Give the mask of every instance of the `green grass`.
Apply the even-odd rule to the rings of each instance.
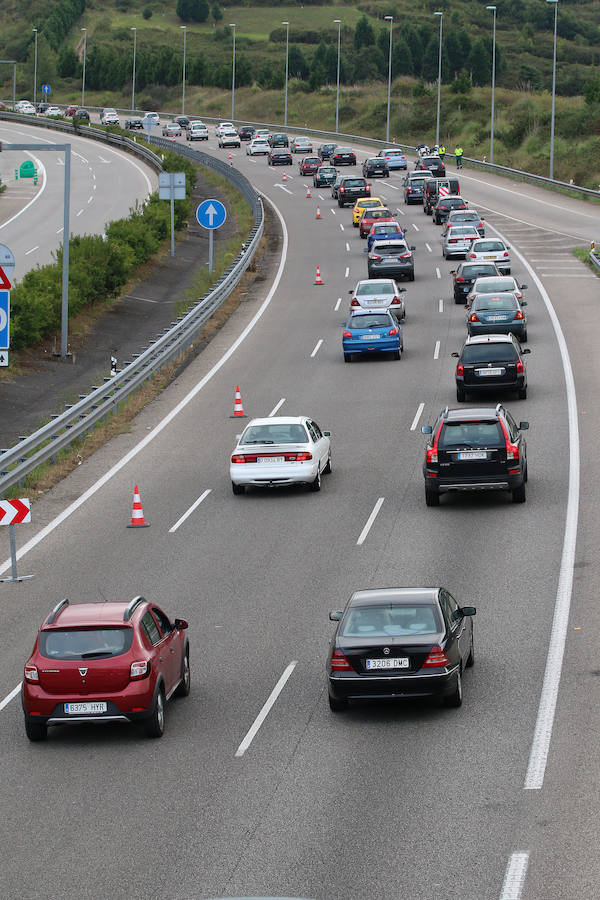
[[[590,260],[590,248],[577,247],[572,249],[573,255],[580,260],[588,265],[593,271],[597,273],[597,269]]]

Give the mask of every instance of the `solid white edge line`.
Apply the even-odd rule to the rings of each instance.
[[[22,682],[19,682],[16,686],[0,703],[0,712],[17,696],[20,691]]]
[[[438,279],[441,279],[441,273],[439,267],[436,267],[436,275]]]
[[[287,398],[281,398],[279,401],[270,413],[268,417],[273,417],[279,410],[284,403],[286,399]]]
[[[211,492],[212,489],[206,489],[200,496],[189,508],[180,518],[169,530],[169,533],[174,533],[180,526],[203,501]]]
[[[424,409],[424,402],[421,402],[418,407],[414,418],[410,427],[410,430],[413,431],[415,430],[422,414]]]
[[[286,224],[277,206],[269,199],[270,204],[279,218],[283,234],[283,243],[280,263],[273,283],[264,301],[241,333],[215,364],[175,407],[135,446],[79,497],[28,541],[17,552],[16,556],[19,560],[24,556],[78,509],[154,440],[196,396],[233,355],[253,329],[269,306],[278,288],[286,262],[289,240]],[[5,572],[12,566],[9,558],[0,567],[0,574]]]
[[[437,340],[435,345],[433,358],[436,360],[439,358],[440,349],[441,343],[440,345],[440,340]]]
[[[372,511],[357,541],[357,545],[359,546],[363,544],[384,502],[384,497],[380,497],[376,502]]]
[[[36,245],[36,246],[32,248],[25,252],[25,255],[28,255],[38,249],[39,249],[39,245]]]
[[[342,301],[342,299],[340,296],[335,304],[334,311],[338,311]]]
[[[274,704],[297,664],[297,661],[292,661],[286,668],[273,689],[251,727],[238,747],[234,755],[238,758],[243,756],[250,745]]]
[[[442,297],[441,299],[440,297],[438,305],[439,311],[441,313],[443,313],[444,306],[444,302]]]
[[[529,858],[529,853],[525,852],[516,852],[510,856],[505,875],[500,900],[520,900],[526,876]]]
[[[564,372],[567,399],[569,438],[569,481],[564,536],[552,627],[536,722],[524,785],[524,790],[537,790],[542,789],[550,746],[568,628],[572,590],[577,535],[580,482],[580,455],[577,404],[574,377],[566,341],[554,307],[542,283],[533,268],[521,253],[512,245],[513,251],[527,269],[535,282],[544,302],[556,336]],[[506,240],[496,228],[490,226],[502,240]]]
[[[21,210],[0,225],[0,230],[8,225],[21,215],[41,197],[46,188],[47,183],[46,170],[43,164],[35,157],[31,157],[37,162],[38,170],[42,170],[42,183],[35,195]],[[29,152],[27,155],[32,156]]]
[[[323,339],[319,339],[313,350],[311,354],[311,358],[314,358],[318,352],[320,348],[323,343]]]

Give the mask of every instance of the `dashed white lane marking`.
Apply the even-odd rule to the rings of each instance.
[[[418,407],[414,418],[410,427],[410,430],[413,431],[415,430],[417,426],[424,409],[424,402],[421,402]]]
[[[291,191],[282,184],[281,184],[278,183],[273,186],[281,188],[284,191],[291,195],[292,195],[292,191]]]
[[[436,275],[438,279],[441,279],[441,273],[439,267],[436,267]]]
[[[235,757],[242,757],[252,742],[253,740],[292,673],[298,661],[292,661],[286,668],[278,681],[251,727],[240,744],[235,753]]]
[[[340,228],[343,232],[345,229],[344,230],[344,226],[341,222],[340,224],[339,222]]]
[[[93,195],[91,195],[88,199],[87,204],[88,202],[88,206],[93,200]]]
[[[335,304],[334,311],[338,311],[342,301],[342,299],[340,296]]]
[[[77,212],[76,216],[78,217],[85,211],[82,209]]]
[[[375,504],[373,509],[357,541],[357,545],[362,545],[367,537],[376,518],[386,498],[380,497]]]
[[[440,340],[436,341],[433,358],[436,360],[439,358],[440,348]]]
[[[350,246],[348,242],[346,242],[346,251],[349,252],[350,252]]]
[[[319,194],[318,196],[320,200],[324,201],[325,199],[323,195]]]
[[[347,278],[349,275],[350,270],[349,267],[346,267],[345,272],[345,277]]]
[[[34,252],[35,250],[39,249],[39,245],[37,245],[24,253],[26,254],[24,255],[29,255],[29,254]]]
[[[425,245],[428,251],[428,252],[432,252],[432,250],[431,246],[427,243]]]
[[[413,228],[418,232],[419,231],[420,231],[419,227],[414,223],[411,223]]]
[[[323,343],[323,339],[319,339],[313,350],[311,354],[311,358],[314,358],[318,352]]]
[[[396,213],[402,215],[406,215],[406,214],[402,209],[398,208],[396,209]]]
[[[390,183],[388,183],[387,185],[387,189],[388,188],[396,190],[398,190],[400,189],[396,186]]]
[[[58,234],[59,234],[63,231],[63,227],[59,228],[56,232]]]
[[[529,857],[529,853],[522,852],[512,854],[509,860],[503,884],[500,900],[520,900],[522,893],[528,865]]]
[[[330,212],[334,215],[336,215],[336,211],[334,209],[330,209]]]
[[[16,686],[0,703],[0,711],[4,709],[12,699],[17,696],[20,691],[22,682],[19,682]]]
[[[211,492],[212,489],[207,489],[199,497],[169,530],[169,533],[174,533],[187,519]]]
[[[443,298],[440,298],[439,301],[439,312],[442,313],[443,313],[444,307],[444,303]]]
[[[284,403],[286,398],[281,398],[274,408],[273,409],[269,414],[269,417],[273,417],[279,410]]]

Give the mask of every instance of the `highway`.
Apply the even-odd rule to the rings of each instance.
[[[504,399],[516,418],[530,421],[528,502],[519,506],[503,495],[452,496],[435,509],[425,508],[421,467],[425,441],[419,429],[455,400],[453,351],[461,349],[466,312],[452,301],[450,270],[455,266],[441,258],[439,230],[418,206],[404,206],[399,173],[373,187],[397,212],[415,247],[416,282],[407,284],[403,360],[343,363],[340,338],[353,284],[366,275],[366,257],[349,209],[339,209],[324,190],[304,196],[309,180],[245,157],[243,147],[232,159],[273,205],[281,228],[282,258],[275,280],[246,301],[210,345],[134,423],[34,506],[33,524],[18,527],[19,572],[36,578],[2,588],[5,646],[0,658],[2,802],[0,891],[7,898],[174,898],[288,896],[329,900],[489,900],[597,898],[600,870],[594,847],[599,837],[597,603],[598,490],[586,451],[598,438],[597,278],[570,253],[593,238],[598,217],[588,204],[468,170],[460,174],[462,193],[513,246],[513,274],[529,285],[528,400]],[[28,744],[16,689],[41,619],[64,595],[75,601],[128,598],[140,593],[190,621],[192,695],[169,705],[165,737],[149,742],[132,726],[51,729],[47,743]],[[475,605],[475,667],[464,678],[465,701],[457,711],[426,703],[356,705],[340,715],[328,711],[324,665],[332,626],[327,615],[359,587],[444,584],[463,605]],[[332,432],[333,469],[319,494],[292,489],[232,495],[227,465],[241,421],[231,417],[236,383],[248,416],[306,413]],[[148,529],[128,530],[133,485],[139,484]],[[170,530],[205,491],[211,491],[175,531]],[[208,152],[219,152],[212,129]],[[313,285],[318,264],[325,284]]]
[[[14,280],[20,280],[29,269],[51,262],[62,241],[64,196],[64,153],[60,151],[5,151],[0,158],[2,178],[8,189],[0,196],[0,242],[10,247],[15,257]],[[103,233],[107,223],[128,215],[137,202],[141,202],[157,188],[157,173],[144,162],[125,152],[82,137],[68,136],[71,147],[71,180],[70,231],[72,235]],[[3,121],[0,125],[0,141],[11,143],[62,144],[68,139],[63,132]],[[38,182],[35,186],[31,177],[15,181],[14,172],[25,159],[32,159],[38,171]]]

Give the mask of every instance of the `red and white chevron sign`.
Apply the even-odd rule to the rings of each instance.
[[[451,193],[450,192],[449,187],[445,185],[440,185],[439,191],[440,197],[447,196]]]
[[[0,525],[7,525],[31,522],[31,516],[30,499],[0,500]]]

